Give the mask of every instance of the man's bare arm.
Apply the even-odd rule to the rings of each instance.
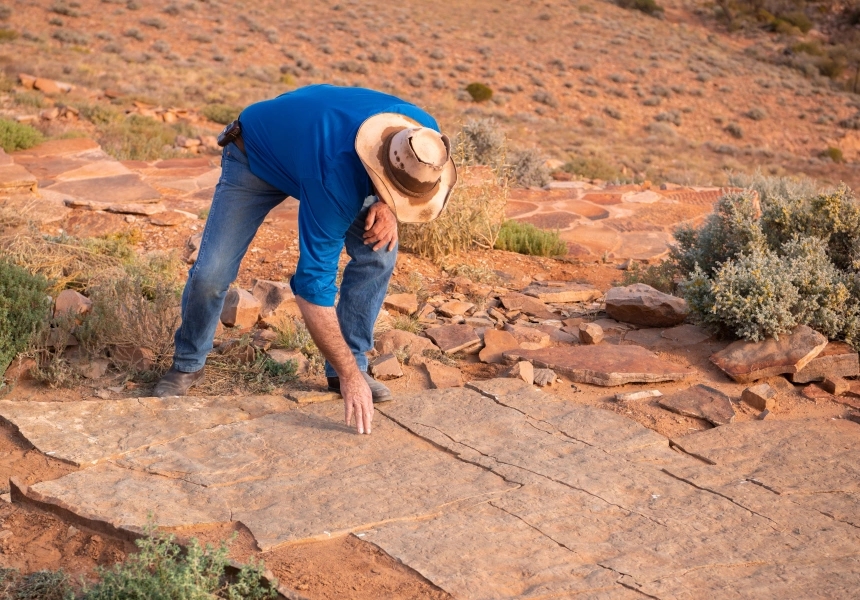
[[[296,300],[304,318],[305,323],[318,348],[335,369],[338,375],[345,408],[345,417],[347,425],[351,425],[354,416],[357,432],[371,434],[371,426],[374,410],[370,388],[359,370],[354,357],[342,335],[334,307],[325,307],[311,303],[297,296]]]

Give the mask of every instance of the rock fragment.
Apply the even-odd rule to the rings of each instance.
[[[300,318],[302,315],[294,296],[288,283],[266,280],[256,280],[250,292],[260,303],[260,317],[269,320],[290,316]]]
[[[550,335],[536,328],[519,325],[505,324],[504,331],[512,335],[517,341],[521,349],[528,350],[536,350],[550,346],[551,342]]]
[[[529,361],[519,361],[510,367],[505,373],[505,377],[522,380],[531,386],[534,382],[535,374],[534,367]]]
[[[763,383],[744,389],[740,399],[759,411],[775,409],[777,393],[768,383]]]
[[[403,372],[400,363],[393,353],[380,355],[370,363],[370,373],[376,380],[385,381],[398,378],[403,376]]]
[[[74,290],[67,289],[60,292],[54,304],[54,319],[64,315],[78,316],[86,314],[92,309],[92,301],[85,296]]]
[[[383,307],[389,310],[395,311],[401,314],[410,315],[418,311],[419,306],[416,294],[412,293],[400,293],[386,296],[383,302]]]
[[[520,311],[528,315],[541,319],[554,319],[559,317],[553,312],[541,301],[533,297],[518,293],[512,292],[500,297],[501,304],[508,311]],[[513,318],[508,314],[508,319]]]
[[[664,396],[659,390],[644,390],[633,392],[619,393],[614,396],[617,402],[631,402]]]
[[[457,300],[451,300],[440,305],[435,311],[446,317],[462,316],[475,308],[474,304]]]
[[[594,323],[579,323],[579,335],[580,341],[584,344],[588,344],[593,345],[598,344],[603,340],[604,334],[603,329],[598,325]]]
[[[828,341],[824,336],[805,325],[800,325],[792,333],[781,335],[778,341],[772,338],[759,342],[740,340],[731,344],[723,350],[713,355],[710,360],[737,382],[746,383],[777,375],[798,373],[826,347]]]
[[[442,389],[456,387],[462,387],[464,384],[462,374],[459,369],[431,360],[426,360],[421,363],[430,378],[431,389]]]
[[[260,315],[261,302],[249,292],[245,290],[237,288],[232,288],[227,293],[221,315],[220,319],[223,324],[228,327],[235,327],[248,328],[255,325]]]
[[[860,375],[860,362],[857,351],[845,342],[830,341],[823,350],[804,367],[797,372],[788,375],[789,380],[795,383],[808,383],[814,381],[821,381],[828,377],[852,377]]]
[[[669,327],[677,325],[684,321],[688,313],[687,303],[682,299],[659,291],[650,286],[643,284],[635,284],[627,286],[611,288],[606,296],[606,313],[614,319],[619,321],[647,327]]]
[[[282,365],[292,361],[296,364],[296,375],[303,375],[307,373],[310,365],[308,360],[303,353],[298,350],[274,349],[269,349],[266,353],[269,358],[275,362]]]
[[[685,416],[704,419],[716,426],[730,424],[735,415],[730,398],[718,390],[704,385],[699,384],[688,389],[678,392],[658,401],[660,406],[669,410]]]
[[[556,379],[556,374],[552,369],[539,368],[534,370],[534,384],[540,387],[544,387],[552,385]]]
[[[557,303],[566,303],[589,302],[599,299],[602,295],[601,291],[588,284],[584,284],[565,282],[534,282],[521,291],[524,295],[535,297],[544,302]]]
[[[849,391],[851,387],[849,382],[843,378],[839,377],[828,377],[822,382],[821,387],[830,394],[837,396],[844,394]]]
[[[408,358],[415,354],[420,354],[427,350],[437,350],[437,348],[430,339],[426,338],[404,330],[392,329],[379,335],[375,343],[374,348],[380,354],[386,354],[398,352],[405,352]]]
[[[424,332],[444,353],[451,354],[460,351],[464,351],[476,347],[480,345],[480,339],[472,327],[465,325],[445,325],[428,329]]]
[[[484,334],[484,347],[479,354],[479,359],[485,363],[494,363],[501,364],[505,363],[503,355],[506,351],[517,349],[519,346],[519,342],[510,332],[491,329],[487,329]]]

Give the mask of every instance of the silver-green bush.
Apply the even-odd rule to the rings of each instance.
[[[741,181],[748,188],[740,193],[729,193],[719,200],[715,211],[699,229],[683,227],[675,232],[677,244],[672,253],[671,263],[686,280],[681,287],[693,313],[705,324],[717,331],[755,341],[784,334],[799,324],[806,324],[832,339],[843,339],[860,348],[860,209],[850,189],[843,185],[834,190],[818,191],[809,180],[795,181],[757,176]]]

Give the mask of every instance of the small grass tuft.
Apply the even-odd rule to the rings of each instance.
[[[217,103],[205,105],[200,112],[208,119],[216,123],[226,125],[237,119],[241,111],[241,108],[224,104]]]
[[[41,132],[29,125],[6,119],[0,118],[0,145],[8,154],[17,150],[30,148],[42,142],[44,138]]]
[[[466,86],[466,90],[473,100],[478,103],[487,101],[491,99],[493,95],[493,91],[490,87],[483,83],[473,82]]]
[[[44,277],[32,274],[27,270],[4,260],[0,260],[0,372],[4,371],[7,366],[19,352],[25,350],[36,332],[47,319],[50,306],[47,295],[48,283]]]
[[[494,248],[528,255],[547,256],[560,256],[567,254],[567,244],[561,240],[557,232],[542,230],[529,223],[524,223],[508,220],[502,226]]]

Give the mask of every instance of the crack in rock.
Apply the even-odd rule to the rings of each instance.
[[[700,486],[680,476],[676,475],[665,469],[661,469],[661,471],[673,478],[689,485],[699,490],[713,494],[726,500],[749,512],[754,515],[758,516],[770,522],[775,530],[780,531],[779,524],[772,519],[738,502],[732,498],[715,490],[706,487]]]

